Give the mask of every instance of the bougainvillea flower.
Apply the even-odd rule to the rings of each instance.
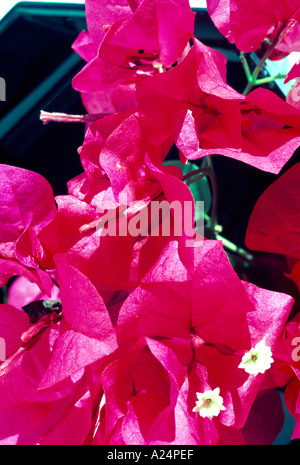
[[[38,239],[38,234],[56,216],[56,209],[51,186],[40,174],[20,168],[6,165],[1,165],[0,178],[0,183],[2,199],[0,210],[0,254],[2,258],[13,259],[19,261],[22,265],[37,269],[39,262],[43,256],[43,250]]]
[[[275,362],[272,356],[272,352],[269,346],[266,346],[264,340],[257,342],[254,348],[251,348],[249,352],[247,352],[243,355],[242,360],[238,368],[243,368],[247,373],[255,375],[259,373],[263,373],[271,367],[271,363]]]
[[[151,160],[155,163],[161,163],[172,146],[176,141],[180,150],[184,148],[185,153],[197,152],[199,148],[198,132],[210,125],[215,119],[219,112],[217,105],[234,105],[235,100],[242,101],[246,98],[237,92],[226,83],[226,59],[224,55],[205,46],[195,39],[194,43],[183,60],[178,65],[164,73],[143,80],[137,87],[138,112],[141,116],[141,125]],[[194,134],[189,127],[197,117],[198,128]],[[229,123],[226,129],[230,132]],[[223,121],[228,123],[228,117]]]
[[[134,345],[123,346],[122,355],[105,369],[101,377],[105,394],[105,416],[103,420],[104,429],[100,444],[124,444],[128,445],[161,444],[181,445],[186,444],[270,444],[275,438],[282,426],[283,417],[278,394],[275,390],[267,390],[257,396],[247,417],[246,423],[242,429],[226,426],[218,418],[222,408],[218,409],[214,418],[201,418],[201,415],[192,413],[198,398],[197,391],[218,392],[218,388],[210,389],[209,377],[203,364],[193,360],[193,346],[188,338],[153,338],[140,336]],[[147,376],[144,368],[147,364]]]
[[[198,248],[195,243],[195,201],[181,169],[165,163],[174,144],[179,148],[180,161],[185,162],[216,154],[227,156],[272,173],[278,173],[300,144],[300,113],[295,104],[291,105],[269,91],[257,89],[245,97],[226,83],[226,56],[203,44],[193,36],[195,14],[186,0],[86,0],[87,30],[80,34],[73,47],[87,64],[72,81],[90,115],[69,115],[61,120],[86,122],[85,138],[78,151],[84,171],[67,182],[68,194],[54,197],[46,180],[35,173],[3,165],[0,177],[2,204],[0,208],[0,285],[6,285],[11,277],[18,276],[9,289],[8,303],[0,305],[0,444],[190,445],[271,444],[284,422],[278,387],[286,387],[286,403],[296,421],[293,437],[300,437],[299,380],[300,337],[298,316],[288,322],[294,302],[291,296],[265,289],[241,280],[233,268],[220,240],[201,240]],[[275,12],[265,8],[265,2],[255,10],[239,0],[223,0],[217,4],[212,0],[207,3],[213,18],[230,40],[243,47],[267,46],[273,41],[277,58],[298,47],[300,4],[291,12],[291,0],[281,5],[275,0]],[[300,286],[300,253],[297,247],[297,179],[300,173],[296,164],[287,190],[284,183],[274,190],[281,201],[269,203],[270,215],[279,204],[288,223],[288,248],[282,252],[298,261],[290,276]],[[168,213],[151,217],[155,201],[167,203]],[[284,229],[279,225],[270,244],[278,252]],[[236,6],[249,13],[245,27]],[[287,77],[287,81],[298,77],[297,65]],[[206,175],[208,168],[198,168],[199,177]],[[190,225],[186,232],[185,216],[187,209]],[[44,114],[41,119],[47,122],[51,116]],[[281,200],[283,190],[289,200]],[[167,234],[160,234],[168,224]]]
[[[131,350],[116,360],[105,369],[101,377],[105,394],[105,415],[102,420],[104,430],[102,435],[100,444],[145,445],[166,444],[170,445],[233,444],[246,444],[245,435],[252,432],[252,437],[249,443],[255,443],[254,436],[257,443],[268,443],[265,432],[259,426],[268,423],[269,436],[273,437],[279,432],[278,421],[273,417],[273,425],[267,421],[272,417],[270,409],[264,413],[265,405],[260,406],[260,423],[254,432],[247,424],[242,432],[207,419],[203,419],[192,411],[195,404],[196,394],[196,389],[200,389],[203,384],[203,379],[195,374],[193,369],[186,375],[186,364],[191,357],[192,347],[185,341],[177,340],[177,344],[181,344],[180,357],[166,344],[151,338],[140,338]],[[144,369],[146,363],[148,368],[146,376]],[[190,394],[195,390],[195,396]],[[247,418],[251,420],[252,414]],[[273,407],[275,400],[273,395]]]
[[[300,167],[300,163],[297,163],[282,175],[273,183],[267,188],[258,200],[249,219],[245,242],[250,249],[280,254],[300,259],[300,242],[299,238],[300,224],[298,213],[300,202],[300,190],[299,185]]]
[[[92,42],[98,47],[105,36],[106,30],[103,26],[109,26],[116,22],[116,21],[128,19],[132,14],[132,8],[136,2],[135,1],[131,2],[126,0],[122,1],[123,0],[118,1],[118,5],[117,9],[113,1],[93,0],[86,0],[85,5],[86,19],[88,31]]]
[[[299,132],[299,115],[297,110],[283,101],[273,93],[263,89],[257,89],[248,95],[246,102],[213,102],[211,98],[206,99],[210,104],[214,104],[214,114],[210,114],[210,119],[204,120],[203,112],[195,112],[185,117],[185,122],[176,142],[184,157],[191,160],[204,156],[216,154],[227,156],[251,165],[265,171],[277,174],[299,146],[300,141]],[[187,148],[182,142],[184,136],[195,142]],[[196,146],[198,140],[198,149],[195,150]]]
[[[210,386],[199,363],[196,370],[192,368],[181,387],[179,393],[175,413],[176,430],[174,444],[236,445],[270,445],[275,440],[283,425],[284,416],[281,405],[281,401],[277,389],[266,389],[259,391],[248,415],[245,425],[241,428],[237,428],[226,426],[219,420],[220,413],[211,419],[207,417],[203,418],[198,414],[193,413],[193,408],[198,397],[197,392],[200,388],[206,392],[219,390],[209,388]]]
[[[126,197],[129,205],[134,202],[147,199],[152,200],[165,191],[166,199],[171,202],[166,192],[173,179],[178,178],[177,189],[187,201],[188,194],[188,190],[184,184],[178,181],[182,181],[182,173],[180,169],[171,165],[167,167],[152,161],[147,151],[147,140],[144,135],[143,130],[143,124],[138,113],[134,113],[115,129],[107,139],[104,144],[100,153],[99,162],[102,167],[105,171],[110,180],[113,193],[116,201],[121,202]],[[126,140],[121,143],[124,133],[128,134]],[[163,182],[164,177],[168,177],[169,182]],[[180,198],[180,194],[177,194],[178,200],[184,202]],[[192,203],[192,195],[188,198]]]
[[[85,224],[88,224],[94,221],[98,218],[94,208],[85,202],[81,201],[74,196],[70,195],[62,195],[55,198],[57,206],[57,214],[52,221],[39,233],[39,239],[45,251],[43,259],[41,262],[43,267],[51,270],[55,268],[53,258],[56,253],[61,253],[66,251],[83,236],[80,232],[80,227]]]
[[[256,51],[256,55],[261,59],[267,56],[269,60],[273,61],[277,61],[281,60],[286,57],[292,52],[298,53],[300,50],[300,23],[293,20],[287,23],[287,27],[282,29],[282,33],[278,31],[277,27],[270,33],[262,43],[260,48]]]
[[[85,2],[86,15],[88,31],[82,31],[74,43],[72,48],[88,63],[82,71],[83,76],[90,76],[89,67],[93,68],[98,55],[98,49],[110,25],[125,20],[131,16],[132,11],[127,1],[120,2],[117,8],[109,2],[102,2],[90,0]],[[81,73],[79,73],[79,86],[83,86],[84,90],[80,93],[84,105],[89,113],[99,113],[103,112],[108,114],[136,106],[134,91],[130,86],[124,85],[94,92],[91,91],[89,79],[81,80]],[[107,63],[107,66],[111,68],[110,71],[115,68],[112,64]],[[74,85],[77,86],[77,75],[74,80]]]
[[[143,136],[138,119],[135,114],[130,116],[112,132],[105,142],[100,153],[99,162],[105,171],[110,180],[115,199],[120,202],[126,195],[129,204],[137,200],[143,199],[152,188],[155,180],[145,165],[146,148]],[[126,134],[126,140],[124,140],[124,134]]]
[[[160,424],[159,419],[168,407],[169,403],[173,404],[176,397],[176,382],[173,376],[164,365],[163,366],[149,348],[147,341],[142,338],[132,348],[130,352],[123,355],[105,369],[101,377],[104,389],[106,401],[105,408],[105,432],[104,439],[106,444],[141,444],[145,443],[144,437],[153,439],[153,437],[159,438],[162,433],[164,438],[169,436],[169,431]],[[178,377],[183,371],[183,366],[177,361]],[[165,355],[165,365],[169,363],[166,356],[170,352],[167,348],[163,348]],[[161,345],[152,340],[151,347]],[[173,365],[175,369],[176,357],[173,356]],[[147,365],[147,373],[143,369]]]
[[[293,431],[290,439],[296,439],[300,437],[300,416],[299,405],[300,381],[300,336],[299,313],[298,313],[288,321],[281,336],[278,340],[274,350],[274,362],[273,366],[270,370],[270,380],[275,382],[277,385],[285,388],[284,394],[285,404],[289,412],[295,420],[294,425],[292,425]]]
[[[197,397],[196,405],[193,409],[193,412],[198,412],[201,417],[206,418],[212,419],[214,416],[218,416],[221,410],[225,410],[223,403],[223,399],[220,395],[220,388],[217,387],[213,390],[207,390],[202,393],[196,393]]]
[[[266,89],[258,88],[251,92],[238,108],[231,108],[231,114],[236,122],[230,127],[236,129],[235,135],[231,134],[231,140],[226,143],[226,134],[224,134],[224,123],[222,119],[222,112],[220,118],[216,118],[213,124],[199,135],[200,141],[204,141],[200,154],[208,143],[216,148],[203,151],[209,154],[218,153],[244,162],[265,171],[277,174],[291,157],[299,146],[300,141],[299,134],[299,111]],[[219,147],[223,141],[223,148],[215,147],[220,136]]]
[[[140,2],[137,8],[131,17],[127,20],[122,22],[120,25],[116,22],[107,33],[99,48],[99,55],[114,63],[121,65],[130,62],[134,63],[138,61],[140,66],[148,61],[157,62],[158,66],[169,67],[181,57],[190,39],[193,38],[195,13],[191,11],[189,4],[186,0],[145,0]],[[172,20],[170,23],[170,16]]]
[[[128,249],[128,239],[117,241],[118,237],[112,238],[111,248],[105,247],[106,237],[101,243],[101,250],[99,249],[101,232],[97,231],[97,226],[106,209],[111,209],[115,212],[118,205],[114,199],[110,188],[98,191],[103,188],[102,180],[106,188],[109,183],[107,179],[99,180],[96,185],[94,193],[87,178],[83,172],[84,176],[79,175],[79,179],[70,180],[69,188],[72,193],[55,197],[58,209],[57,214],[53,220],[39,235],[39,239],[44,248],[45,254],[41,264],[46,270],[52,270],[56,268],[54,260],[55,255],[61,253],[67,253],[71,263],[88,275],[97,286],[102,289],[108,279],[113,282],[111,271],[115,262],[109,261],[114,255],[120,265],[120,257],[126,257],[126,266],[130,266],[132,254],[128,255],[123,251]],[[117,273],[121,279],[122,271],[117,268]],[[88,186],[87,190],[83,189],[82,181]],[[88,203],[80,198],[86,199]],[[106,279],[102,282],[104,275]],[[101,260],[99,258],[102,253]]]
[[[0,308],[1,315],[0,334],[6,343],[6,351],[7,361],[0,365],[0,390],[1,394],[0,411],[0,444],[7,445],[22,445],[83,444],[91,426],[92,410],[91,395],[88,388],[87,380],[83,373],[79,373],[74,377],[56,385],[52,390],[44,391],[38,389],[41,380],[47,369],[52,356],[53,349],[59,335],[59,323],[42,327],[33,335],[36,325],[29,325],[28,316],[22,311],[10,305],[2,304]],[[2,369],[4,364],[7,370]],[[32,337],[28,336],[31,331]]]
[[[180,169],[174,166],[166,167],[162,165],[170,147],[171,139],[162,144],[161,150],[156,153],[151,149],[151,143],[148,139],[148,134],[145,128],[143,115],[138,112],[127,111],[122,113],[112,115],[92,123],[87,130],[84,142],[79,150],[82,163],[85,172],[68,182],[69,194],[74,196],[94,207],[98,213],[107,209],[114,209],[120,205],[129,205],[134,202],[141,201],[146,206],[148,202],[160,195],[164,189],[162,183],[167,188],[168,183],[157,178],[157,174],[160,170],[162,176],[172,175],[182,181],[182,173]],[[185,186],[178,183],[179,190],[185,198],[188,191]],[[128,134],[124,142],[124,133]]]
[[[25,278],[32,283],[35,283],[42,292],[47,295],[50,296],[52,288],[52,279],[50,273],[39,268],[33,269],[28,268],[16,261],[8,259],[0,259],[0,287],[5,286],[12,277],[21,276]]]
[[[187,55],[175,68],[143,81],[137,88],[138,107],[140,114],[144,116],[143,129],[147,142],[153,146],[153,152],[159,153],[159,147],[163,147],[162,155],[175,142],[184,160],[193,160],[209,155],[219,154],[233,158],[269,172],[278,173],[300,144],[299,127],[299,111],[268,90],[260,88],[255,90],[245,97],[232,90],[222,79],[223,74],[221,66],[210,67],[206,61],[207,74],[215,77],[205,81],[202,74],[196,74],[203,59],[203,53],[196,42]],[[206,86],[204,82],[210,82],[210,87]],[[212,71],[219,70],[219,74]],[[160,109],[159,115],[156,108]]]
[[[226,69],[227,61],[224,54],[205,45],[195,38],[193,44],[182,61],[165,73],[160,73],[152,78],[147,77],[141,82],[142,86],[138,96],[141,101],[145,100],[148,92],[149,107],[151,103],[150,97],[154,92],[179,101],[185,101],[193,103],[199,102],[199,98],[208,93],[221,98],[233,100],[243,100],[246,98],[226,83]],[[141,87],[139,83],[137,90]]]
[[[151,201],[164,202],[170,205],[177,203],[181,209],[180,218],[171,211],[168,218],[170,222],[170,237],[172,233],[171,229],[176,224],[189,238],[193,238],[194,217],[195,211],[193,195],[184,182],[182,172],[177,166],[163,166],[160,162],[154,165],[147,151],[147,140],[144,135],[140,114],[125,112],[121,115],[113,115],[92,123],[88,129],[86,138],[80,150],[80,155],[85,172],[68,182],[69,195],[65,196],[57,196],[56,201],[58,208],[57,217],[40,233],[39,238],[46,251],[42,265],[48,269],[54,268],[54,253],[64,253],[67,260],[90,278],[99,291],[107,286],[116,290],[134,287],[159,255],[169,238],[152,235]],[[184,212],[187,201],[190,207],[190,227],[188,232],[186,226]],[[136,225],[143,218],[147,223],[146,227]],[[119,228],[122,223],[126,228],[125,234],[121,233]],[[132,233],[129,229],[133,224],[137,233]],[[124,131],[128,136],[124,142]],[[111,224],[115,231],[110,229]]]
[[[117,349],[115,333],[107,308],[101,296],[91,282],[82,273],[71,266],[63,262],[59,255],[56,255],[56,265],[60,286],[60,293],[63,310],[63,326],[54,351],[50,364],[39,385],[43,389],[48,388],[74,375],[86,366],[111,354]]]
[[[300,265],[299,232],[300,226],[297,214],[300,202],[299,193],[299,186],[300,164],[297,163],[283,174],[272,184],[266,190],[259,199],[250,217],[246,237],[246,243],[249,248],[284,255],[294,264],[291,273],[286,275],[300,288]],[[300,434],[299,422],[300,418],[297,403],[300,386],[299,381],[300,377],[299,364],[299,347],[300,336],[298,315],[286,324],[284,333],[278,342],[274,352],[275,366],[269,372],[279,385],[287,385],[285,392],[285,401],[288,409],[296,420],[292,438],[299,438]]]
[[[55,266],[54,258],[57,253],[64,253],[69,263],[75,266],[90,278],[99,290],[105,291],[106,286],[115,290],[131,288],[152,265],[169,238],[157,236],[148,237],[151,218],[147,211],[151,196],[137,205],[133,203],[131,214],[126,202],[122,207],[128,210],[128,218],[119,211],[120,203],[115,200],[110,186],[101,192],[93,193],[85,176],[83,178],[89,187],[84,196],[85,200],[89,200],[90,204],[76,197],[83,195],[80,180],[73,180],[69,186],[72,193],[65,196],[57,196],[56,200],[58,208],[57,215],[49,225],[39,234],[39,239],[43,245],[45,254],[42,264],[44,268],[52,270]],[[163,182],[166,189],[172,181],[177,185],[177,192],[169,189],[168,197],[172,200],[186,201],[188,197],[193,206],[193,198],[189,190],[179,177],[167,173],[171,170],[166,168],[166,173],[161,172],[162,180],[159,179],[160,171],[155,172],[152,177],[161,192]],[[141,211],[147,221],[147,228],[139,234],[133,235],[129,233],[129,226],[131,219]],[[125,234],[119,233],[119,222],[125,225]],[[10,276],[5,276],[4,285]],[[136,191],[133,185],[132,192]],[[108,180],[106,184],[110,185]]]
[[[295,44],[288,36],[293,33],[293,28],[297,28],[297,32],[299,31],[300,9],[300,5],[299,1],[290,0],[283,3],[279,0],[275,0],[271,6],[266,0],[256,2],[250,6],[245,0],[222,0],[221,2],[214,0],[207,0],[207,8],[213,22],[220,31],[231,43],[235,43],[238,49],[244,52],[252,52],[258,49],[266,38],[271,39],[281,37],[283,44],[278,43],[278,47],[286,49],[290,52],[298,49],[299,42]]]
[[[1,415],[0,439],[2,444],[82,444],[89,440],[91,433],[94,429],[94,402],[99,402],[99,394],[95,377],[93,385],[89,386],[91,373],[87,376],[83,368],[96,362],[101,373],[101,368],[99,364],[103,363],[102,370],[111,359],[117,347],[114,328],[106,307],[100,295],[90,281],[77,270],[63,262],[59,255],[56,255],[56,261],[62,306],[62,314],[50,314],[43,317],[34,324],[29,324],[28,317],[24,312],[10,305],[0,305],[1,316],[0,335],[6,343],[6,359],[0,366],[0,391],[7,392],[10,385],[9,396],[3,394],[0,405]],[[29,417],[31,424],[26,426]]]
[[[90,183],[97,182],[97,183],[102,182],[105,177],[105,172],[99,163],[99,158],[102,147],[109,136],[132,114],[132,110],[122,112],[102,118],[91,123],[87,128],[82,146],[78,150],[83,168]]]
[[[180,359],[180,345],[177,340],[185,340],[190,344],[194,354],[187,362],[187,368],[199,363],[204,367],[202,375],[207,381],[206,385],[202,383],[196,391],[193,402],[195,408],[196,393],[219,388],[226,410],[220,412],[216,420],[229,427],[242,428],[265,374],[249,375],[239,366],[243,356],[247,352],[259,342],[264,339],[267,346],[273,349],[291,309],[293,299],[289,296],[261,289],[251,284],[241,282],[231,267],[221,244],[217,241],[204,241],[201,247],[188,251],[171,242],[166,248],[160,259],[144,278],[138,288],[131,293],[124,303],[120,311],[118,321],[118,337],[120,348],[130,346],[143,335],[160,340],[174,351]]]
[[[104,302],[92,284],[78,271],[62,262],[57,258],[56,265],[58,272],[63,310],[63,316],[57,315],[56,320],[51,323],[50,315],[43,318],[35,324],[29,325],[28,316],[22,311],[10,305],[0,306],[1,316],[0,335],[6,342],[6,360],[0,367],[0,390],[3,390],[2,400],[0,404],[1,416],[0,438],[2,444],[83,444],[93,427],[93,394],[88,387],[88,380],[82,368],[104,358],[111,361],[108,357],[116,348],[114,330]],[[30,417],[30,425],[25,426]],[[95,382],[92,389],[97,389]]]
[[[119,205],[114,199],[108,178],[103,176],[96,180],[96,176],[91,176],[95,181],[89,181],[85,172],[75,178],[70,180],[68,184],[68,188],[70,193],[66,195],[56,196],[57,214],[53,220],[39,235],[39,239],[43,246],[45,253],[44,257],[41,263],[45,269],[50,270],[55,268],[54,256],[59,253],[65,253],[69,252],[71,263],[83,270],[86,274],[87,270],[93,271],[91,279],[99,273],[99,279],[96,279],[97,283],[101,283],[101,278],[105,275],[109,277],[108,269],[105,270],[106,265],[112,267],[104,245],[98,253],[103,253],[101,261],[103,272],[99,272],[99,262],[96,267],[95,265],[99,258],[99,254],[88,268],[84,263],[90,259],[96,252],[100,245],[100,238],[101,232],[97,228],[101,218],[108,209],[115,212]],[[115,257],[119,256],[122,249],[124,249],[127,237],[120,244],[115,252]],[[117,244],[117,238],[112,238],[113,244]],[[110,252],[111,254],[114,248],[112,245]],[[128,258],[128,265],[132,257]],[[100,168],[98,163],[98,170],[100,173]]]
[[[106,102],[106,111],[111,105],[111,112],[114,108],[118,111],[124,110],[128,104],[134,104],[134,98],[131,94],[137,77],[141,74],[155,74],[163,67],[168,67],[181,58],[189,40],[193,37],[195,13],[191,11],[189,4],[186,0],[150,0],[152,1],[129,2],[132,10],[130,15],[127,2],[121,3],[117,9],[109,4],[104,6],[103,12],[99,2],[87,2],[87,21],[90,37],[85,33],[81,33],[73,48],[89,62],[73,80],[73,87],[84,95],[93,94],[91,99],[83,97],[83,101],[88,105],[90,112],[93,99],[97,106]],[[122,92],[122,88],[127,89],[128,97],[124,91],[122,99],[117,99],[118,93]],[[109,93],[105,98],[102,94],[103,89],[108,89]],[[96,22],[95,17],[101,18],[101,22]],[[90,59],[96,48],[96,55]]]
[[[101,233],[93,222],[93,230],[81,233],[79,240],[64,253],[65,259],[68,263],[76,267],[91,280],[101,294],[107,290],[125,290],[134,287],[159,255],[161,250],[169,238],[167,237],[151,237],[151,236],[140,238],[127,234],[123,236]],[[139,259],[143,256],[143,260]]]
[[[102,225],[103,218],[108,218],[108,214],[103,211],[97,213],[96,218],[88,217],[83,221],[84,210],[73,211],[74,217],[72,221],[66,221],[72,212],[68,211],[64,214],[63,210],[58,209],[58,215],[41,236],[42,243],[48,244],[46,248],[48,261],[43,264],[51,267],[55,252],[65,253],[65,259],[87,275],[96,286],[98,290],[108,288],[117,290],[131,288],[135,286],[154,263],[165,246],[176,231],[177,237],[193,239],[194,235],[193,231],[195,210],[193,196],[189,189],[182,180],[182,173],[179,169],[174,170],[170,167],[158,167],[152,164],[146,156],[143,166],[151,176],[143,178],[134,177],[128,180],[128,175],[132,174],[130,165],[123,164],[124,168],[121,178],[115,178],[116,173],[112,170],[113,191],[116,197],[122,202],[122,190],[118,190],[124,183],[128,196],[125,200],[125,213],[121,214],[115,206],[110,209],[111,219],[108,223]],[[172,210],[165,221],[169,221],[170,234],[160,234],[152,225],[152,220],[155,220],[151,202],[152,199],[157,199],[157,202],[164,201],[171,205],[176,203],[181,209],[175,215]],[[70,203],[80,206],[85,203],[74,199],[70,195]],[[145,195],[137,201],[136,196],[141,192],[138,188],[141,184]],[[64,233],[73,223],[76,227],[69,236]],[[184,215],[184,206],[188,203],[190,208]],[[155,187],[155,191],[147,189],[149,185]],[[126,229],[124,234],[120,230],[121,226]],[[86,205],[87,212],[91,206]],[[158,226],[162,223],[160,219]]]

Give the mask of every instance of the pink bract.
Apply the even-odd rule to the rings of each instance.
[[[88,110],[106,111],[111,112],[124,110],[128,107],[135,106],[135,101],[131,91],[140,75],[157,73],[157,66],[169,67],[181,57],[189,41],[193,37],[195,13],[191,11],[189,4],[186,0],[152,0],[139,2],[122,2],[117,8],[109,2],[102,5],[98,2],[92,1],[86,1],[86,11],[89,34],[82,32],[73,47],[88,63],[83,69],[73,80],[73,87],[82,93],[83,101],[86,105]],[[117,99],[121,94],[123,99]],[[104,88],[107,93],[103,93]]]
[[[299,178],[300,172],[300,163],[297,163],[287,171],[266,189],[262,195],[258,200],[250,217],[246,237],[246,244],[251,249],[286,255],[300,260],[300,244],[299,237],[300,225],[299,218],[295,213],[299,210],[300,200]]]
[[[231,43],[235,43],[238,49],[244,52],[251,52],[257,50],[265,39],[270,35],[273,39],[278,33],[282,33],[283,43],[285,47],[279,42],[279,48],[290,51],[299,50],[299,43],[295,44],[295,40],[289,40],[289,30],[292,35],[294,26],[299,32],[300,2],[291,0],[284,2],[277,0],[273,3],[271,8],[267,0],[257,1],[250,5],[246,0],[222,0],[221,2],[214,0],[208,0],[207,5],[208,11],[212,19],[216,26],[220,31]]]
[[[0,183],[3,201],[0,213],[1,217],[0,248],[0,253],[2,258],[7,258],[19,261],[22,265],[36,268],[43,255],[43,250],[38,239],[38,234],[56,216],[56,207],[54,201],[52,188],[46,180],[39,174],[21,168],[5,165],[1,165],[0,178]]]
[[[194,365],[196,370],[194,376],[199,377],[200,366],[202,373],[198,381],[199,392],[219,386],[226,410],[215,421],[223,425],[240,429],[244,426],[249,413],[264,376],[250,377],[238,367],[240,360],[239,354],[248,350],[263,338],[272,349],[280,335],[294,300],[286,295],[264,290],[250,284],[241,282],[234,273],[219,243],[212,241],[205,241],[195,254],[189,255],[188,250],[180,250],[174,242],[168,245],[158,262],[142,281],[140,285],[127,299],[120,310],[118,322],[118,338],[120,346],[128,349],[143,336],[157,339],[164,345],[170,348],[186,367],[187,373]],[[183,350],[184,344],[188,350],[185,357]],[[198,426],[198,436],[203,428]],[[266,306],[270,306],[269,311],[265,312]],[[218,263],[218,273],[216,274],[216,263]],[[205,440],[199,436],[200,443]],[[180,386],[183,381],[181,376]]]
[[[300,164],[291,159],[300,145],[299,62],[288,73],[284,83],[296,80],[286,99],[260,86],[248,94],[249,87],[272,80],[250,81],[242,95],[227,83],[227,56],[194,37],[195,13],[187,0],[85,0],[87,30],[81,32],[72,47],[86,63],[71,83],[79,93],[88,115],[41,114],[42,121],[85,122],[84,138],[77,154],[83,169],[67,182],[65,194],[53,196],[52,187],[40,174],[4,164],[0,165],[0,283],[4,303],[0,304],[0,444],[27,445],[154,445],[271,445],[283,426],[284,416],[279,388],[284,389],[286,406],[295,419],[292,439],[300,437],[299,387],[300,331],[297,286],[300,291]],[[251,282],[257,259],[223,235],[218,212],[226,199],[217,202],[218,175],[226,179],[227,173],[217,174],[214,155],[220,155],[278,176],[260,197],[251,215],[245,240],[247,248],[283,256],[289,266],[285,278],[295,289],[291,294],[261,284],[260,274]],[[257,57],[280,59],[299,47],[300,0],[275,1],[208,0],[208,11],[217,29],[243,52],[257,51]],[[195,200],[205,200],[203,217]],[[288,161],[293,165],[281,173]],[[237,189],[234,182],[226,189]]]
[[[246,97],[231,91],[229,87],[223,84],[219,74],[209,94],[201,90],[206,88],[191,70],[199,67],[197,48],[192,48],[184,60],[171,71],[144,80],[137,89],[139,112],[145,116],[144,132],[156,151],[170,147],[175,142],[180,151],[183,160],[195,160],[210,155],[218,154],[233,158],[265,171],[277,174],[298,148],[300,139],[299,124],[299,111],[268,90],[260,88],[253,91]],[[158,105],[161,113],[154,117]]]

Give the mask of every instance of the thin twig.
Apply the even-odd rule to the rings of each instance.
[[[216,224],[217,226],[217,220],[218,198],[218,187],[217,180],[214,169],[213,164],[212,157],[207,155],[206,159],[210,172],[209,178],[211,183],[212,191],[212,205],[210,222],[210,226],[214,231]]]
[[[263,56],[258,64],[255,68],[252,74],[248,72],[247,67],[244,62],[245,57],[240,57],[247,77],[248,83],[246,87],[243,92],[243,95],[247,95],[251,91],[254,86],[258,85],[257,79],[260,72],[266,61],[272,53],[277,45],[283,37],[283,32],[286,26],[285,22],[279,30],[276,36],[273,40],[270,45],[265,52]]]
[[[207,173],[209,174],[211,170],[209,167],[203,167],[188,173],[185,176],[184,174],[183,180],[185,181],[192,177],[193,177],[199,174],[203,174]]]

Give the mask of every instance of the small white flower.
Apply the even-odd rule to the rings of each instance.
[[[225,410],[225,407],[223,405],[223,398],[219,395],[220,391],[219,387],[212,390],[208,390],[203,393],[196,393],[197,397],[196,405],[193,409],[194,412],[198,412],[200,416],[204,418],[206,417],[210,419],[214,416],[218,416],[221,410]]]
[[[259,373],[263,373],[270,368],[272,362],[274,362],[272,355],[271,348],[265,345],[265,341],[263,339],[253,348],[242,357],[242,360],[238,367],[245,370],[249,374],[257,375]]]

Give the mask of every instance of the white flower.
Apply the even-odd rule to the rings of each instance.
[[[265,345],[265,341],[263,339],[253,348],[242,357],[242,360],[238,368],[242,368],[249,374],[257,375],[259,373],[263,373],[270,368],[272,362],[274,362],[272,355],[271,348]]]
[[[223,398],[219,395],[220,391],[219,387],[212,390],[208,390],[203,393],[196,393],[197,397],[196,405],[193,409],[194,412],[199,412],[199,415],[204,418],[206,417],[210,419],[214,416],[218,416],[221,410],[225,410],[225,407],[223,405]]]

